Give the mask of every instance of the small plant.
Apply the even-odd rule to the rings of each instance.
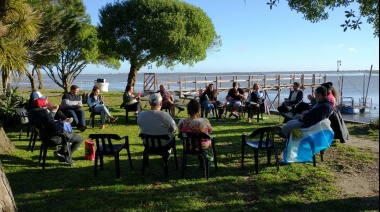
[[[11,126],[13,123],[13,118],[16,108],[18,108],[26,106],[27,102],[27,100],[21,95],[16,94],[12,94],[4,100],[3,99],[0,103],[0,110],[1,124],[6,127],[7,126]]]

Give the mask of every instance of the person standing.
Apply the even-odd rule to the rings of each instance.
[[[101,125],[100,129],[104,129],[105,127],[105,115],[107,115],[110,119],[110,120],[113,124],[118,118],[111,115],[108,109],[105,105],[103,96],[100,95],[100,88],[95,85],[92,90],[91,94],[89,95],[87,100],[88,104],[89,107],[96,113],[100,113],[101,115]]]
[[[167,113],[161,111],[162,103],[163,99],[159,93],[155,93],[150,95],[149,102],[151,109],[140,113],[137,118],[137,122],[140,128],[141,133],[149,135],[168,135],[170,139],[168,140],[161,140],[163,146],[167,146],[174,136],[175,136],[175,132],[177,128],[176,124],[173,118]]]
[[[213,84],[209,84],[207,88],[202,94],[200,97],[201,107],[201,116],[202,118],[205,117],[207,118],[208,114],[210,114],[210,118],[212,118],[214,114],[211,113],[211,109],[214,109],[217,99],[218,93]]]
[[[62,102],[59,108],[67,117],[71,117],[74,119],[73,124],[75,126],[82,132],[84,132],[87,128],[85,122],[85,114],[83,110],[82,109],[82,102],[81,97],[79,94],[79,87],[76,85],[72,85],[70,88],[70,92],[64,93],[62,97]]]

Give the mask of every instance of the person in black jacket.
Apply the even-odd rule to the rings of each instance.
[[[310,110],[303,114],[299,116],[299,119],[294,119],[288,122],[287,123],[286,125],[282,127],[282,134],[281,132],[282,137],[287,138],[293,129],[306,128],[318,123],[324,119],[329,117],[332,112],[333,108],[332,107],[332,102],[328,99],[327,98],[327,90],[325,87],[321,86],[315,90],[315,98],[317,99],[318,103]]]
[[[206,119],[209,113],[211,119],[215,114],[210,113],[211,109],[215,108],[215,106],[217,99],[218,93],[213,84],[209,84],[207,88],[202,94],[200,97],[201,109],[201,117],[203,118],[205,114],[205,117]]]
[[[249,97],[247,103],[246,101],[245,110],[249,111],[248,112],[248,118],[247,122],[250,123],[253,116],[255,112],[257,112],[258,107],[261,110],[263,106],[262,104],[263,102],[264,94],[262,90],[261,92],[261,88],[259,83],[254,83],[253,88],[253,90]]]
[[[293,89],[290,93],[288,98],[285,98],[285,101],[281,104],[283,105],[279,106],[277,110],[281,113],[285,113],[289,112],[299,103],[303,101],[303,90],[302,92],[300,83],[296,82],[295,81],[293,85]]]
[[[80,95],[79,94],[79,87],[76,85],[72,85],[70,89],[70,92],[66,93],[62,96],[62,102],[60,106],[60,110],[68,117],[72,117],[74,119],[73,126],[75,126],[76,125],[78,129],[82,132],[86,130],[87,129],[85,121],[85,114],[83,110],[82,109],[82,100]]]
[[[37,128],[39,131],[41,139],[49,145],[60,145],[62,142],[61,138],[53,135],[58,134],[64,134],[67,140],[67,141],[71,143],[71,152],[74,152],[80,146],[84,139],[80,136],[73,132],[68,132],[64,130],[63,125],[60,121],[55,121],[52,114],[46,109],[46,105],[42,105],[38,108],[33,108],[28,112],[28,116],[30,124]],[[71,159],[68,156],[68,152],[65,150],[67,149],[65,145],[62,145],[61,149],[55,152],[54,154],[57,158],[59,162],[69,163]]]

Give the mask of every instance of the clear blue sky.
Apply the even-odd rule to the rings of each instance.
[[[366,19],[362,20],[361,30],[347,30],[345,33],[340,25],[345,21],[344,11],[352,8],[354,11],[358,11],[357,7],[342,8],[331,11],[329,20],[316,23],[312,23],[303,19],[303,15],[290,10],[286,0],[281,0],[277,7],[270,10],[265,1],[248,0],[222,0],[184,0],[188,3],[203,9],[212,20],[216,30],[217,34],[221,36],[222,44],[218,52],[211,52],[204,61],[198,63],[191,67],[179,65],[174,68],[174,72],[267,72],[272,71],[276,72],[285,71],[297,72],[306,71],[337,71],[337,60],[341,60],[340,70],[369,70],[372,64],[374,70],[379,70],[379,37],[374,38],[372,26],[366,23]],[[114,0],[83,0],[94,25],[99,23],[98,10],[107,3],[112,3]],[[126,60],[118,71],[101,66],[87,66],[83,73],[128,73],[130,65]],[[150,70],[146,67],[141,67],[140,72],[170,72],[170,70],[153,66]]]

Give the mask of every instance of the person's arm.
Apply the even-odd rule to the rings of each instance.
[[[90,107],[92,107],[98,104],[100,104],[100,101],[98,100],[93,101],[91,97],[90,96],[89,94],[87,101],[88,103],[89,108]]]
[[[239,89],[239,91],[240,99],[245,100],[247,99],[247,97],[242,89]]]

